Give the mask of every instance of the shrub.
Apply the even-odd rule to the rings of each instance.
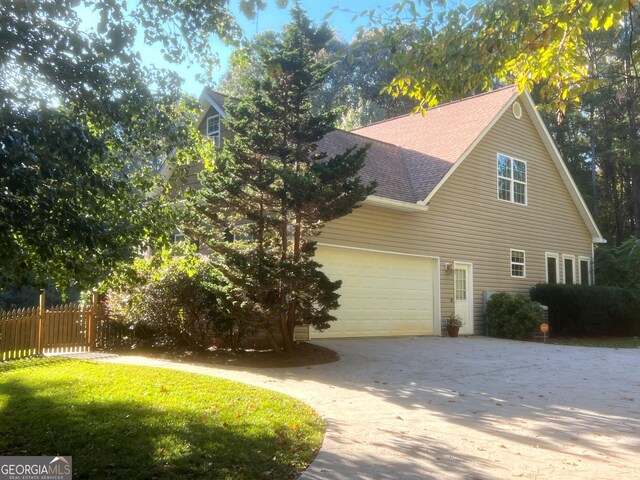
[[[640,331],[640,296],[632,290],[618,287],[551,284],[538,284],[531,289],[531,297],[549,308],[549,319],[551,331],[555,335],[582,336],[595,336],[604,335],[619,336],[638,335]]]
[[[217,343],[236,348],[250,330],[239,326],[220,306],[217,295],[223,288],[221,277],[210,261],[189,248],[185,251],[163,251],[157,257],[136,259],[132,267],[111,279],[111,288],[107,294],[107,305],[113,320],[128,326],[134,347],[150,346],[172,348],[205,349]]]
[[[529,336],[542,321],[542,311],[540,305],[522,294],[510,295],[507,293],[498,293],[492,295],[487,305],[487,311],[486,315],[491,334],[498,337],[513,339],[521,339]]]

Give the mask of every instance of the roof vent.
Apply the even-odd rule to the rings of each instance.
[[[516,119],[520,119],[522,116],[522,109],[521,104],[517,101],[515,102],[514,102],[512,106],[512,110],[513,114]]]

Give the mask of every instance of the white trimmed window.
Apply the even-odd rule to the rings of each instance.
[[[216,146],[216,147],[220,147],[220,115],[208,116],[206,126],[207,135],[212,138]]]
[[[510,254],[511,276],[514,277],[525,278],[526,276],[525,255],[525,251],[511,249]]]
[[[502,154],[497,154],[497,195],[499,199],[510,202],[525,205],[527,204],[527,169],[526,162],[512,158]]]
[[[555,284],[559,283],[559,255],[555,253],[545,253],[546,269],[546,278],[548,284]]]
[[[186,242],[187,240],[186,235],[181,232],[175,232],[173,236],[173,242],[175,243],[179,243]]]
[[[578,271],[579,275],[579,283],[582,285],[591,285],[591,265],[590,258],[581,256],[579,259],[579,267]]]
[[[563,255],[563,262],[564,284],[575,284],[575,256],[571,255]]]

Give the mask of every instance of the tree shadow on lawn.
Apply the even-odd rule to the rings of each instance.
[[[273,478],[293,478],[299,470],[281,460],[283,449],[295,449],[287,435],[266,435],[239,419],[236,428],[209,425],[198,419],[198,415],[183,415],[179,424],[169,422],[159,413],[171,415],[177,410],[163,411],[162,407],[132,402],[114,402],[107,399],[97,399],[87,403],[71,401],[58,402],[53,398],[47,398],[14,378],[3,382],[0,376],[0,447],[0,455],[69,455],[73,457],[73,478],[149,479],[154,478],[201,478],[218,479],[263,478],[267,464]],[[64,382],[48,384],[55,388],[65,388]]]

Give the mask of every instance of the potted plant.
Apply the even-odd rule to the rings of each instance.
[[[448,336],[453,337],[457,337],[459,332],[460,328],[463,324],[462,318],[458,315],[452,312],[446,319],[446,325]]]

